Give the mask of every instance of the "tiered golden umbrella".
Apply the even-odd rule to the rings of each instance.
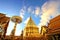
[[[14,16],[10,19],[13,20],[11,21],[15,23],[14,27],[13,31],[14,29],[13,36],[15,33],[17,24],[22,22],[22,18],[19,16]],[[12,25],[11,24],[11,26],[12,26]],[[13,38],[14,40],[14,37]]]

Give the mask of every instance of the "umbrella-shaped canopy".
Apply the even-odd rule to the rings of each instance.
[[[22,18],[19,16],[14,16],[10,19],[14,22],[21,23],[22,22]]]

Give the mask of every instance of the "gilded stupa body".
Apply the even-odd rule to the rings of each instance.
[[[26,37],[38,37],[39,35],[39,29],[34,22],[31,17],[30,18],[25,28],[24,29],[23,36]]]

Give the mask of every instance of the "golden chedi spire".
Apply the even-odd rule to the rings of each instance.
[[[38,37],[39,35],[39,29],[34,22],[30,16],[30,19],[29,19],[27,24],[23,32],[23,36],[26,37]]]
[[[36,27],[37,29],[36,25],[32,19],[30,15],[30,19],[29,19],[27,24],[26,27]]]

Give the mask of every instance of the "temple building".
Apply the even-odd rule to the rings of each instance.
[[[7,30],[8,25],[10,20],[10,17],[7,17],[5,14],[1,13],[0,14],[0,39],[2,35],[4,37],[5,37]]]
[[[60,15],[50,20],[50,23],[48,25],[48,33],[47,31],[48,40],[60,40]]]
[[[39,37],[39,29],[34,22],[31,17],[30,18],[25,28],[24,29],[23,33],[23,37]]]

